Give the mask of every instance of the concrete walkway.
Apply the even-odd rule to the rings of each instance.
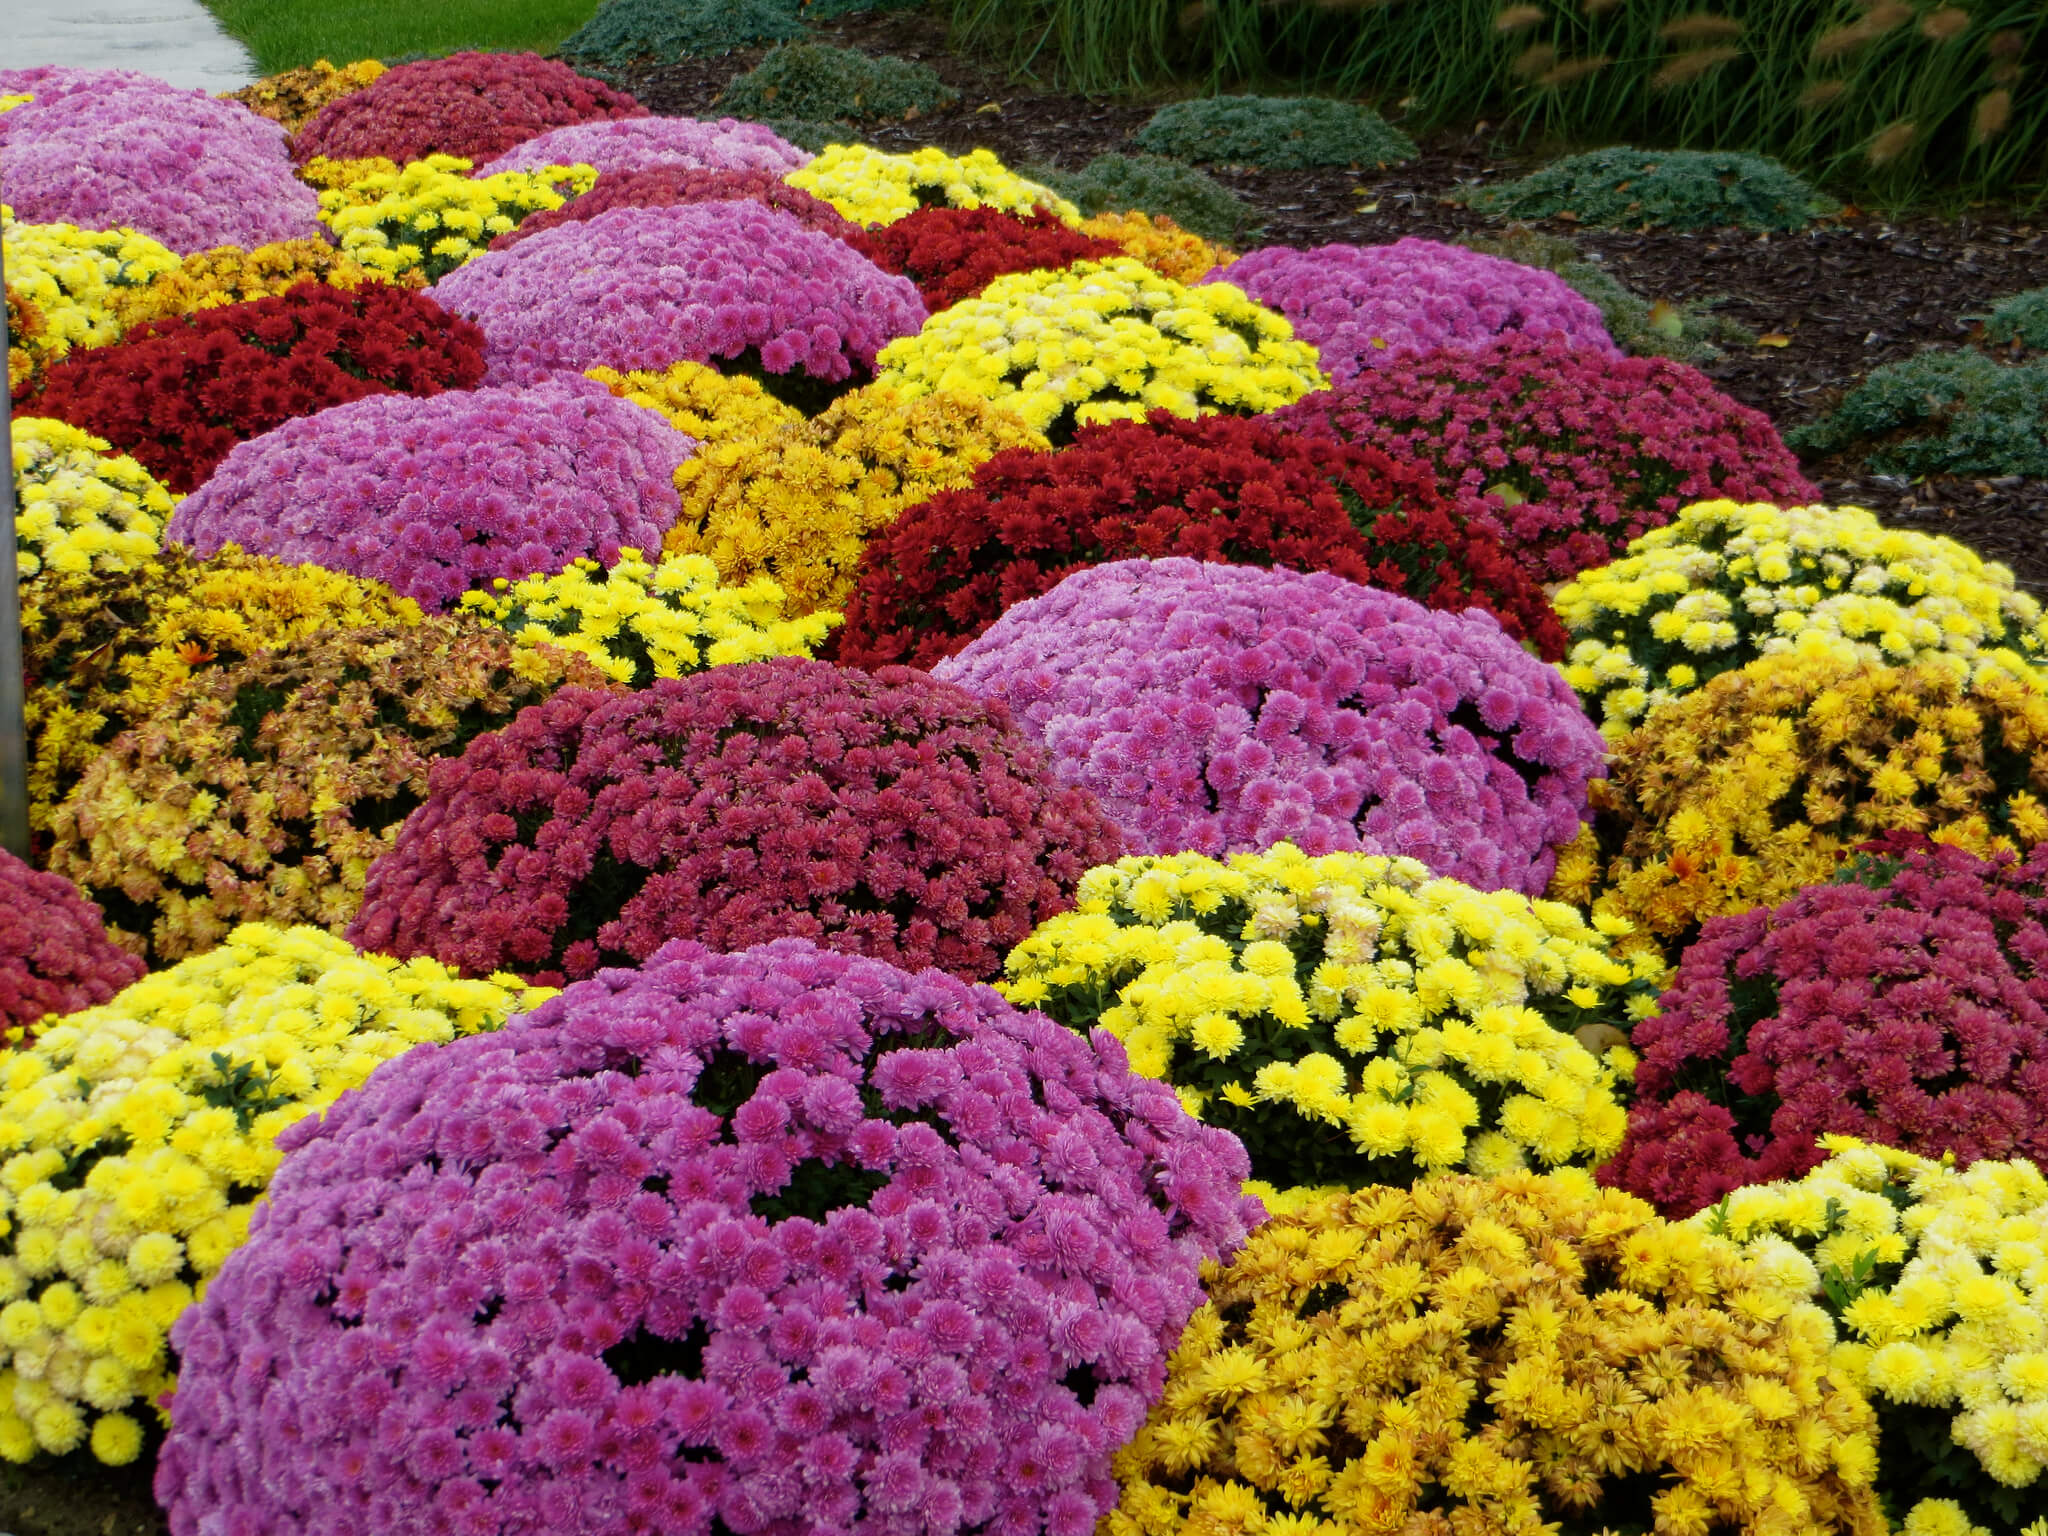
[[[196,0],[0,0],[0,68],[52,65],[100,69],[127,68],[159,77],[178,87],[220,92],[244,86],[256,77],[251,59],[241,44],[229,36]]]

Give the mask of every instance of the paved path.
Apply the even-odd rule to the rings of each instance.
[[[228,36],[197,0],[0,0],[0,67],[15,68],[49,64],[88,68],[128,68],[163,78],[176,86],[218,92],[243,86],[256,77],[252,61],[240,43]]]

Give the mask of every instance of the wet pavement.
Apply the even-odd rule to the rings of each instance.
[[[163,78],[175,86],[220,92],[246,85],[257,76],[244,47],[226,34],[196,0],[0,0],[0,68],[23,68],[38,65],[132,69]]]

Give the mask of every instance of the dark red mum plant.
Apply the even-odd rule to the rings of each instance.
[[[2022,863],[2009,854],[1988,862],[1954,847],[1929,844],[1910,851],[1865,853],[1847,867],[1840,883],[1809,887],[1778,906],[1711,920],[1684,954],[1659,1014],[1636,1024],[1631,1042],[1640,1055],[1626,1140],[1599,1176],[1679,1216],[1707,1207],[1739,1185],[1798,1177],[1824,1160],[1816,1137],[1837,1132],[1931,1156],[1953,1153],[1961,1160],[2048,1157],[2048,845]]]
[[[673,937],[729,951],[790,934],[913,969],[934,965],[973,980],[997,976],[1004,954],[1039,922],[1067,907],[1082,872],[1121,855],[1123,844],[1088,792],[1057,785],[1042,752],[1013,731],[1003,708],[904,668],[870,675],[813,660],[787,658],[718,667],[627,695],[570,687],[431,769],[428,798],[370,870],[365,903],[348,936],[358,947],[406,957],[427,954],[477,975],[505,968],[558,984],[608,965],[637,965]]]
[[[231,449],[290,420],[368,396],[401,393],[422,396],[475,386],[484,375],[483,334],[472,322],[447,312],[423,293],[370,282],[347,291],[309,280],[284,294],[174,316],[136,328],[121,344],[78,350],[49,370],[41,390],[24,409],[82,426],[134,457],[172,490],[187,494],[206,480]]]
[[[850,242],[885,271],[912,278],[933,313],[972,297],[1000,276],[1021,271],[1062,268],[1082,260],[1098,260],[1126,254],[1118,242],[1082,235],[1042,208],[1021,216],[989,208],[928,207],[880,228],[855,231]]]
[[[631,95],[576,73],[564,64],[529,53],[463,52],[394,67],[365,89],[329,102],[292,137],[292,155],[301,165],[316,156],[344,159],[384,156],[402,165],[436,153],[465,157],[480,164],[548,129],[591,121],[643,117],[650,114]]]
[[[770,171],[705,169],[671,164],[659,164],[631,171],[604,171],[589,192],[570,199],[557,208],[531,214],[512,230],[494,238],[490,249],[503,250],[541,231],[564,224],[587,221],[618,207],[653,207],[719,201],[753,201],[789,213],[806,227],[846,240],[860,228],[842,217],[830,203],[789,185]]]
[[[1720,393],[1698,369],[1660,357],[1612,357],[1572,347],[1563,340],[1510,332],[1477,349],[1444,348],[1396,361],[1273,413],[1286,429],[1356,442],[1434,466],[1444,495],[1485,499],[1513,556],[1544,581],[1559,580],[1612,559],[1635,537],[1668,521],[1684,504],[1716,498],[1801,505],[1819,496],[1765,415]]]
[[[66,1014],[104,1002],[144,975],[144,961],[116,946],[106,932],[100,909],[84,897],[68,879],[38,871],[12,854],[0,849],[0,1032],[22,1029],[51,1014]]]
[[[1492,529],[1444,502],[1427,467],[1397,461],[1379,451],[1286,434],[1267,420],[1219,416],[1185,420],[1161,411],[1149,420],[1082,428],[1071,446],[1057,452],[1008,451],[982,464],[971,487],[941,493],[911,508],[866,544],[834,655],[862,667],[897,662],[926,667],[960,650],[1018,601],[1045,593],[1078,568],[1129,558],[1183,556],[1210,562],[1328,572],[1448,610],[1482,607],[1552,660],[1563,655],[1566,635],[1540,590],[1506,554]]]

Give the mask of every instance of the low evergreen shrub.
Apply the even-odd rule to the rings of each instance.
[[[2048,286],[2022,292],[2000,301],[1988,315],[1965,317],[1983,322],[1982,340],[1987,343],[2027,351],[2048,351]]]
[[[1252,165],[1268,169],[1304,169],[1322,166],[1384,165],[1414,158],[1418,151],[1413,141],[1366,106],[1324,97],[1218,96],[1173,103],[1160,109],[1135,136],[1141,150],[1193,162]]]
[[[735,49],[794,40],[804,35],[795,0],[606,0],[591,20],[564,41],[560,50],[565,58],[617,66],[639,62],[670,64],[685,58],[725,54]]]
[[[1698,151],[1646,151],[1620,146],[1564,158],[1514,182],[1464,191],[1463,199],[1477,209],[1517,219],[1566,218],[1589,228],[1646,227],[1699,231],[1730,226],[1762,231],[1800,230],[1835,206],[1775,160],[1751,154]]]
[[[885,56],[873,58],[853,50],[812,43],[790,43],[775,48],[761,63],[729,84],[716,103],[719,112],[764,120],[771,115],[818,121],[880,121],[933,111],[958,99],[930,66]]]
[[[1255,232],[1255,212],[1230,189],[1202,171],[1175,160],[1155,155],[1112,154],[1098,156],[1079,172],[1070,173],[1041,168],[1026,173],[1077,205],[1084,215],[1137,211],[1169,217],[1179,226],[1214,241],[1235,242]]]
[[[1859,460],[1873,472],[1913,475],[1948,474],[1969,476],[2048,475],[2048,360],[2003,364],[1973,349],[1934,348],[1877,369],[1851,391],[1827,418],[1788,434],[1787,443],[1799,451]]]

